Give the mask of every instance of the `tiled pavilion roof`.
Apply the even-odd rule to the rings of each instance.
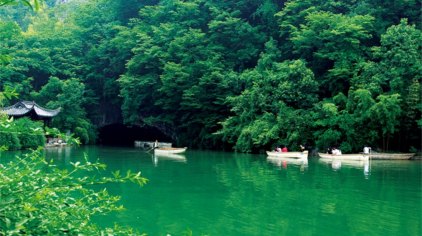
[[[32,111],[34,111],[37,116],[44,118],[50,118],[55,116],[60,112],[61,108],[56,109],[52,110],[53,109],[47,109],[40,106],[33,101],[20,101],[13,105],[8,107],[2,108],[0,108],[0,110],[10,116],[24,116],[28,114]]]

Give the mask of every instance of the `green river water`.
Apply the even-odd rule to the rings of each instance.
[[[108,166],[107,171],[122,170],[140,171],[150,181],[143,188],[128,183],[119,185],[115,184],[107,186],[109,193],[122,196],[121,202],[128,210],[105,217],[99,217],[95,219],[101,226],[112,226],[114,222],[124,225],[128,225],[150,235],[185,235],[189,232],[197,235],[422,235],[422,161],[381,161],[338,163],[323,162],[316,158],[310,158],[308,163],[284,160],[272,162],[267,160],[266,155],[259,155],[189,150],[183,155],[167,157],[157,157],[134,148],[91,147],[52,149],[46,150],[47,157],[54,158],[59,165],[68,165],[72,162],[83,160],[83,156],[86,152],[91,160],[99,160]]]

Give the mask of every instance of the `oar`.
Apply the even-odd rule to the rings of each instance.
[[[153,143],[153,147],[149,150],[145,152],[149,152],[155,149],[156,148],[158,148],[158,141],[156,140],[154,144]]]
[[[156,148],[158,147],[152,147],[152,148],[146,151],[147,152],[149,152],[155,149]]]

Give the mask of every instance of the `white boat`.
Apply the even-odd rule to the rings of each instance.
[[[64,147],[68,146],[67,143],[47,143],[46,145],[45,143],[45,148],[49,148],[60,147]]]
[[[185,148],[158,148],[154,149],[154,154],[177,154],[184,153],[187,149],[187,147],[183,147]]]
[[[317,154],[321,157],[319,158],[324,158],[336,160],[351,160],[360,161],[364,161],[369,159],[368,155],[360,154],[346,154],[336,155],[324,153],[319,153]]]
[[[270,151],[265,152],[267,153],[268,158],[303,158],[308,156],[308,151],[300,152],[282,152]]]
[[[375,160],[407,160],[414,156],[416,154],[414,153],[384,153],[370,152],[369,157],[370,159]],[[367,153],[366,155],[368,155]]]

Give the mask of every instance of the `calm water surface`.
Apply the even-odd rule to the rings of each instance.
[[[95,219],[103,226],[112,226],[113,222],[133,227],[150,235],[182,235],[190,231],[195,235],[422,235],[422,190],[421,161],[384,161],[337,163],[323,162],[317,159],[311,159],[306,163],[298,161],[292,162],[286,160],[272,162],[267,160],[266,155],[254,155],[190,150],[184,155],[168,157],[156,157],[134,148],[83,147],[79,148],[54,149],[46,150],[46,155],[62,166],[83,159],[84,152],[88,154],[91,160],[97,159],[107,164],[109,171],[120,170],[142,171],[143,176],[150,180],[144,187],[138,187],[132,184],[115,184],[107,186],[110,193],[122,196],[122,203],[128,210],[112,215]]]

